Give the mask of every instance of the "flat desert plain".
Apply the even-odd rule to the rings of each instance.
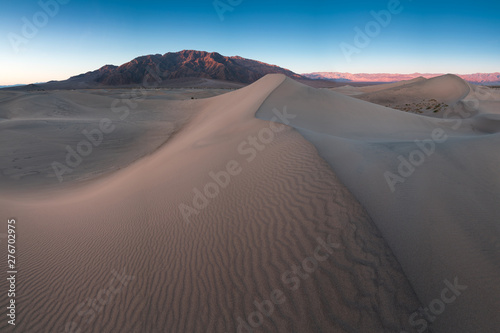
[[[16,281],[15,326],[8,323],[9,300],[2,294],[0,332],[344,332],[497,332],[500,325],[500,91],[470,84],[453,75],[369,87],[322,89],[310,88],[282,75],[268,75],[253,84],[234,91],[208,89],[150,90],[0,91],[0,210],[3,220],[16,220]],[[1,278],[0,291],[9,290],[10,280]],[[0,239],[4,249],[7,239],[5,226]],[[5,276],[7,261],[1,260],[0,269]]]

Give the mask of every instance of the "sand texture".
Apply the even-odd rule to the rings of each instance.
[[[288,113],[308,112],[314,123],[316,107],[300,109],[293,94],[305,90],[306,103],[316,103],[315,89],[298,85],[279,75],[269,75],[252,85],[237,91],[206,99],[179,101],[152,94],[139,101],[124,121],[108,110],[116,97],[114,93],[81,91],[1,96],[3,105],[10,103],[20,108],[4,107],[0,116],[2,143],[0,206],[3,218],[16,218],[18,259],[17,324],[14,330],[4,321],[0,321],[0,332],[250,332],[250,323],[257,332],[417,332],[408,320],[420,304],[409,282],[399,263],[367,212],[308,141],[294,128],[255,118],[256,113],[268,112],[271,118]],[[60,183],[50,170],[50,162],[64,160],[66,145],[78,145],[82,129],[95,127],[103,117],[113,119],[116,129]],[[67,114],[53,116],[50,107],[58,101],[72,104]],[[375,106],[372,117],[376,119],[378,108],[391,115],[400,113]],[[229,176],[216,183],[213,176],[222,172]],[[419,130],[426,122],[415,121],[414,130]],[[0,288],[4,291],[8,283],[2,278]],[[0,297],[0,307],[6,309],[6,301]],[[283,97],[283,89],[290,89],[290,96]],[[199,191],[211,194],[200,200]],[[404,253],[403,249],[389,242],[394,249]],[[34,168],[37,173],[16,169]],[[347,160],[341,155],[339,164]],[[367,185],[367,194],[374,191]],[[2,260],[0,270],[6,271]],[[395,216],[405,215],[395,210]]]
[[[324,89],[315,90],[286,79],[270,96],[257,112],[257,118],[271,120],[272,114],[267,110],[277,103],[287,103],[289,113],[297,116],[288,123],[315,145],[321,155],[329,164],[342,181],[366,209],[393,251],[422,303],[435,311],[427,318],[436,332],[496,332],[500,326],[498,314],[500,309],[500,176],[498,171],[500,138],[500,95],[498,91],[470,85],[457,76],[447,75],[433,79],[425,80],[374,92],[395,99],[398,104],[410,98],[434,98],[449,103],[446,116],[441,119],[407,113],[377,105]],[[450,296],[447,282],[455,286],[455,297]]]

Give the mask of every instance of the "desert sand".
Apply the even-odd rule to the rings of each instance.
[[[167,332],[247,332],[250,319],[256,330],[282,332],[334,331],[389,331],[412,330],[407,318],[420,305],[398,263],[363,208],[340,182],[310,144],[290,127],[273,127],[272,123],[256,119],[254,115],[261,104],[285,78],[280,76],[270,76],[251,86],[210,100],[168,101],[155,95],[141,101],[126,120],[115,119],[117,137],[129,136],[130,145],[116,144],[87,156],[80,166],[100,170],[113,166],[117,170],[86,181],[81,179],[86,172],[77,167],[61,185],[49,171],[6,180],[0,199],[1,211],[17,220],[19,264],[18,326],[15,331],[30,332]],[[59,116],[75,127],[81,117],[91,129],[103,117],[111,117],[104,106],[114,101],[101,93],[57,92],[48,96],[10,96],[20,104],[31,98],[42,104],[48,97],[70,103],[77,113]],[[187,219],[180,208],[181,204],[192,206],[196,191],[213,181],[209,173],[224,171],[231,160],[238,164],[240,170],[209,204]],[[48,119],[49,113],[35,114],[5,114],[3,127],[15,127],[5,134],[22,141],[23,125],[37,117],[67,133],[60,119]],[[39,139],[30,141],[32,151],[42,151],[41,161],[33,164],[44,165],[52,159],[64,161],[64,147],[56,149]],[[277,130],[273,139],[265,138],[265,148],[250,161],[251,154],[238,152],[249,149],[251,137],[272,128]],[[275,289],[283,292],[273,313],[259,321],[255,303],[270,300]],[[314,258],[319,240],[336,245],[323,250],[331,259],[314,264],[305,259]],[[111,282],[117,290],[115,272],[128,276],[119,292],[107,297]],[[311,272],[292,273],[294,265],[303,265]],[[73,135],[69,144],[76,146],[82,135]],[[14,150],[6,156],[18,158],[21,152]],[[50,180],[57,185],[43,187]],[[166,128],[162,135],[157,128]],[[3,321],[3,330],[9,330]]]
[[[500,155],[496,153],[500,142],[500,95],[498,90],[489,90],[468,84],[457,76],[448,75],[441,77],[376,91],[392,98],[405,91],[398,103],[408,98],[434,98],[450,104],[442,120],[408,113],[379,106],[326,90],[313,90],[287,79],[256,112],[260,119],[270,119],[269,107],[287,100],[289,112],[297,116],[289,123],[317,147],[320,154],[330,165],[342,181],[366,209],[395,254],[423,305],[436,306],[433,327],[436,332],[495,332],[500,325],[497,314],[500,309],[500,178],[497,167],[500,162]],[[456,280],[465,288],[449,306],[440,301],[446,282]]]
[[[446,75],[428,79],[422,77],[398,82],[360,87],[355,87],[347,86],[331,89],[334,91],[363,100],[403,111],[439,118],[447,117],[449,114],[446,110],[451,109],[456,110],[472,88],[476,86],[470,84],[455,75]],[[468,112],[477,112],[473,106]],[[485,102],[492,98],[483,98]],[[488,88],[482,87],[483,91]],[[496,91],[493,89],[488,89],[490,91]]]
[[[440,77],[441,92],[423,84],[413,94],[431,91],[458,111],[467,109],[467,101],[479,101],[465,120],[441,119],[402,112],[330,91],[305,86],[281,75],[269,75],[250,86],[215,97],[191,100],[193,92],[176,92],[177,96],[160,91],[130,99],[126,92],[96,91],[0,93],[0,123],[2,144],[0,206],[3,218],[16,218],[18,239],[18,321],[14,330],[4,320],[0,324],[1,332],[270,332],[420,332],[423,326],[437,332],[494,332],[500,324],[497,314],[500,307],[499,179],[497,168],[500,158],[494,151],[500,142],[497,93],[477,97],[479,89],[453,76]],[[59,182],[50,163],[64,161],[68,149],[87,139],[82,130],[107,129],[100,144]],[[413,141],[433,139],[422,162],[406,177],[398,174],[399,156],[407,159],[419,146]],[[423,322],[417,308],[433,306],[458,278],[459,288],[446,295],[445,310]],[[387,172],[397,175],[402,182],[388,183]],[[128,105],[128,116],[112,108]],[[199,98],[224,92],[200,92]],[[2,280],[0,287],[4,291],[8,283]],[[3,260],[0,269],[7,271]]]

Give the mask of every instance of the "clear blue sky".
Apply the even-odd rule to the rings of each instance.
[[[211,0],[180,1],[154,0],[133,1],[129,0],[59,0],[63,2],[54,16],[45,15],[38,1],[21,0],[17,1],[0,0],[0,84],[40,82],[56,79],[65,79],[73,75],[96,69],[106,64],[119,65],[141,55],[172,52],[188,49],[215,51],[228,56],[237,55],[279,65],[300,73],[319,71],[333,71],[357,73],[394,72],[458,73],[495,72],[500,71],[500,3],[496,0],[453,1],[401,0],[401,13],[391,15],[391,22],[372,37],[369,45],[358,48],[359,53],[353,53],[349,62],[339,46],[344,43],[354,46],[355,26],[364,30],[367,23],[374,20],[369,11],[387,10],[389,1],[350,1],[318,0],[300,1],[244,0],[235,6],[228,5],[239,0],[220,0],[234,9],[225,12],[221,20]],[[41,25],[36,33],[28,30],[28,36],[22,32],[25,22]],[[11,39],[17,36],[25,39],[18,43],[19,52],[15,52]],[[44,3],[50,3],[57,0],[40,0]]]

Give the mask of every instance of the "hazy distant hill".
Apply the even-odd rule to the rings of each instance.
[[[410,80],[418,77],[431,78],[444,75],[442,74],[423,74],[419,73],[407,74],[391,74],[385,73],[373,74],[363,73],[357,74],[334,72],[315,72],[313,73],[302,74],[302,75],[311,79],[316,79],[333,80],[339,82],[396,82],[404,80]],[[456,75],[467,81],[474,83],[488,85],[500,85],[500,73],[487,73],[465,74],[458,74]]]
[[[0,89],[5,88],[13,87],[24,86],[23,84],[16,84],[14,85],[0,85]]]

